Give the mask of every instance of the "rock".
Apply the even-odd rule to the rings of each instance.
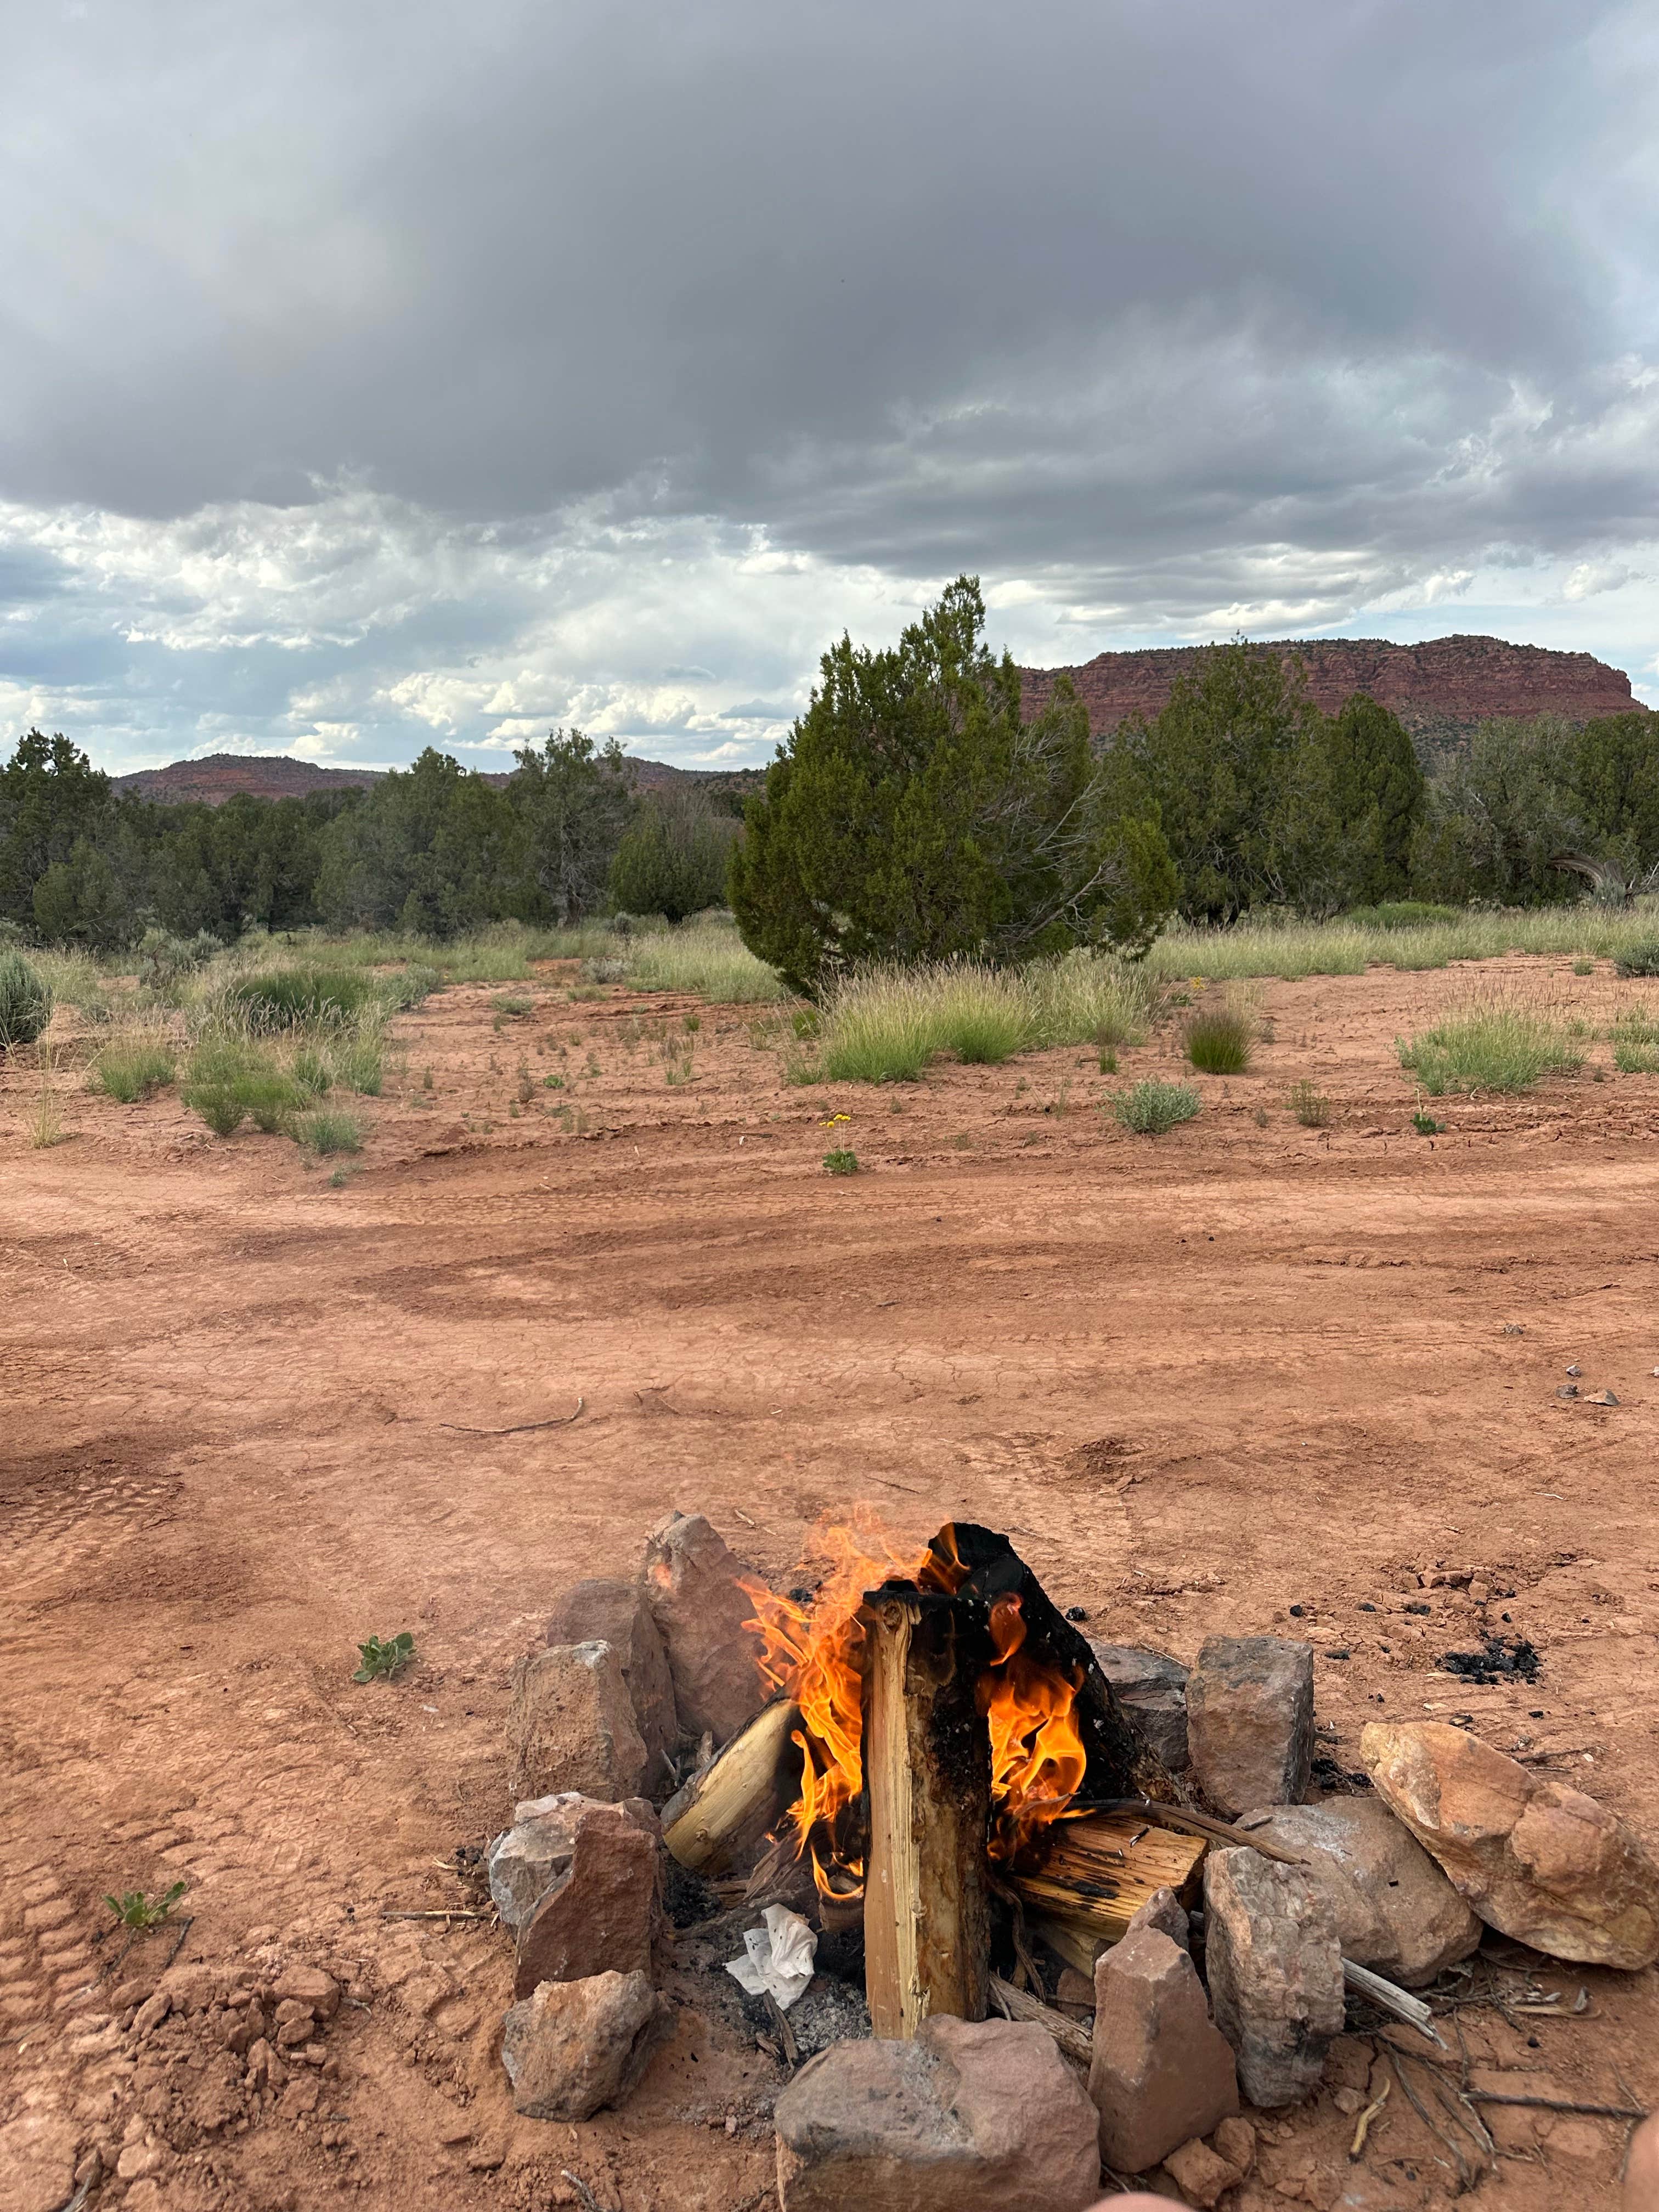
[[[1130,1931],[1097,1960],[1095,1971],[1096,2013],[1089,2090],[1099,2114],[1099,2147],[1104,2164],[1121,2172],[1147,2172],[1188,2139],[1207,2134],[1222,2118],[1238,2112],[1238,2096],[1233,2051],[1211,2019],[1203,1986],[1188,1954],[1166,1935],[1150,1926]]]
[[[1144,1926],[1166,1936],[1185,1951],[1190,1951],[1190,1934],[1189,1916],[1169,1887],[1160,1887],[1131,1916],[1125,1930],[1125,1938]]]
[[[137,2008],[132,2021],[132,2033],[141,2035],[145,2034],[164,2021],[171,2008],[171,1996],[166,1990],[158,1990]]]
[[[640,1794],[649,1763],[617,1651],[606,1643],[592,1641],[544,1650],[527,1656],[515,1671],[507,1723],[512,1787],[517,1797],[531,1799],[557,1792],[575,1791],[592,1798],[612,1802]]]
[[[1187,2203],[1210,2212],[1224,2191],[1244,2179],[1241,2170],[1200,2140],[1194,2139],[1181,2146],[1162,2162],[1164,2171],[1176,2183]]]
[[[1256,2153],[1255,2133],[1250,2123],[1240,2117],[1230,2117],[1221,2121],[1212,2132],[1212,2142],[1217,2153],[1236,2168],[1241,2176],[1247,2176],[1254,2168]]]
[[[577,1820],[568,1867],[519,1926],[514,1990],[515,1998],[526,1998],[543,1982],[578,1980],[605,1973],[651,1972],[653,1947],[661,1926],[661,1845],[623,1811],[595,1806]]]
[[[121,2152],[117,2161],[116,2172],[118,2179],[125,2181],[133,2181],[154,2175],[163,2168],[167,2162],[167,2153],[159,2143],[142,2140],[127,2145]]]
[[[744,1625],[754,1614],[754,1602],[739,1584],[761,1579],[737,1559],[704,1516],[672,1514],[648,1540],[641,1581],[666,1650],[680,1729],[694,1739],[709,1732],[719,1748],[755,1716],[771,1692],[758,1668],[759,1641]]]
[[[1659,2212],[1659,2117],[1650,2117],[1636,2130],[1630,2140],[1626,2160],[1623,2195],[1621,2200],[1622,2212]]]
[[[594,1640],[608,1643],[617,1654],[648,1761],[643,1787],[647,1795],[666,1790],[676,1779],[669,1764],[678,1747],[679,1730],[672,1680],[664,1645],[645,1593],[639,1585],[618,1580],[587,1579],[577,1583],[557,1601],[549,1619],[544,1639],[549,1646],[575,1644]]]
[[[1170,1656],[1149,1649],[1094,1642],[1091,1646],[1095,1656],[1140,1735],[1170,1773],[1184,1771],[1188,1765],[1187,1704],[1188,1669]]]
[[[1409,1987],[1427,1984],[1444,1968],[1478,1948],[1481,1923],[1438,1866],[1387,1806],[1370,1798],[1346,1797],[1316,1805],[1272,1808],[1245,1814],[1237,1826],[1302,1857],[1331,1901],[1343,1956]]]
[[[504,1926],[515,1930],[570,1867],[578,1826],[588,1816],[623,1820],[655,1839],[660,1832],[653,1808],[644,1799],[634,1798],[615,1806],[572,1791],[519,1803],[512,1828],[495,1838],[486,1850],[485,1868],[491,1896]]]
[[[642,2074],[670,2010],[642,1972],[607,1972],[580,1979],[542,1983],[527,1999],[514,2004],[505,2015],[501,2058],[513,2085],[514,2111],[532,2118],[580,2122],[625,2096]]]
[[[1360,1757],[1382,1800],[1435,1858],[1483,1922],[1561,1960],[1637,1971],[1659,1959],[1659,1866],[1629,1826],[1595,1800],[1560,1782],[1534,1774],[1464,1729],[1434,1723],[1369,1723],[1361,1733]]]
[[[1297,2102],[1318,2087],[1327,2047],[1344,2027],[1345,2005],[1341,1955],[1333,1906],[1310,1875],[1240,1847],[1211,1851],[1205,1863],[1207,1974],[1216,2022],[1237,2053],[1238,2079],[1248,2100],[1257,2106],[1272,2107]]]
[[[273,1993],[280,2006],[284,2000],[307,2007],[320,2019],[331,2019],[338,2009],[341,1998],[340,1986],[331,1976],[319,1969],[298,1963],[282,1971],[273,1983]]]
[[[1310,1644],[1267,1637],[1217,1638],[1206,1640],[1187,1685],[1188,1737],[1193,1772],[1208,1800],[1229,1820],[1248,1808],[1299,1802],[1309,1783],[1313,1750],[1313,1662]]]
[[[1095,2200],[1100,2181],[1096,2112],[1044,2030],[1029,2024],[970,2023],[943,2015],[926,2021],[914,2041],[874,2039],[839,2043],[805,2065],[775,2101],[778,2187],[781,2212],[1080,2212]]]

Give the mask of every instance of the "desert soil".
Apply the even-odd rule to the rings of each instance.
[[[629,2107],[576,2128],[514,2118],[494,2045],[510,1980],[506,1942],[486,1923],[383,1918],[477,1903],[452,1864],[509,1817],[501,1729],[510,1668],[570,1580],[629,1571],[669,1508],[702,1509],[769,1577],[793,1577],[819,1520],[865,1503],[917,1538],[955,1516],[1007,1529],[1060,1603],[1086,1607],[1091,1635],[1194,1654],[1206,1634],[1276,1630],[1311,1639],[1328,1755],[1349,1770],[1366,1718],[1462,1716],[1659,1835],[1653,1674],[1659,1577],[1651,1486],[1659,1414],[1659,1079],[1585,1073],[1511,1102],[1447,1102],[1447,1134],[1422,1139],[1392,1046],[1470,984],[1468,971],[1265,985],[1273,1036],[1246,1078],[1200,1079],[1203,1115],[1157,1142],[1127,1136],[1097,1109],[1124,1080],[1179,1070],[1169,1031],[1103,1076],[1091,1053],[1059,1051],[892,1090],[789,1085],[765,1014],[617,992],[573,998],[574,970],[545,969],[528,1017],[496,1018],[489,989],[453,989],[399,1021],[404,1072],[373,1103],[368,1149],[340,1183],[279,1136],[214,1139],[168,1095],[129,1109],[70,1084],[64,1143],[29,1149],[34,1074],[15,1068],[0,1088],[0,1514],[3,1514],[0,2199],[48,2212],[92,2146],[131,2171],[92,2199],[184,2212],[358,2202],[411,2212],[587,2202],[629,2212],[725,2212],[768,2203],[777,2068],[720,2011],[690,2008]],[[1659,2100],[1656,1981],[1531,1962],[1559,2011],[1457,2015],[1471,2058],[1539,2094],[1615,2105]],[[1413,2207],[1454,2191],[1451,2157],[1395,2091],[1354,2166],[1333,2088],[1365,2084],[1370,2045],[1345,2038],[1317,2103],[1261,2122],[1261,2163],[1238,2203]],[[318,2057],[257,2094],[196,2016],[135,2038],[121,2023],[180,1934],[204,1991],[254,1990],[291,1961],[325,1966],[349,1986]],[[1478,2189],[1495,2206],[1610,2205],[1626,2131],[1614,2120],[1488,2109],[1504,2156]],[[1485,969],[1601,1025],[1641,988],[1517,959]],[[1481,1689],[1436,1668],[1489,1624],[1537,1644],[1540,1680]],[[121,1954],[103,1893],[189,1884],[173,1923]],[[395,1686],[352,1685],[356,1642],[410,1628],[420,1664]],[[1284,1102],[1299,1078],[1330,1095],[1329,1127],[1299,1127]],[[1558,1398],[1570,1364],[1616,1408]],[[843,1145],[864,1171],[831,1179],[820,1158]]]

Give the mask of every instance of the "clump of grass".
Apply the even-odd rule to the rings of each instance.
[[[1187,1021],[1182,1039],[1188,1062],[1200,1072],[1224,1075],[1242,1073],[1249,1068],[1256,1033],[1254,1021],[1243,1007],[1223,1001],[1200,1008]]]
[[[952,963],[931,971],[922,971],[916,980],[929,1000],[937,1049],[952,1050],[959,1060],[969,1065],[1000,1065],[1030,1042],[1033,1029],[1031,1000],[1020,976],[976,963]]]
[[[264,1092],[277,1073],[274,1061],[244,1036],[227,1032],[210,1032],[199,1040],[191,1053],[179,1094],[185,1105],[201,1117],[214,1133],[224,1139],[232,1135],[246,1119],[252,1099]]]
[[[93,1063],[90,1080],[111,1098],[125,1104],[136,1103],[150,1091],[172,1083],[176,1074],[176,1051],[171,1040],[163,1031],[135,1030],[117,1035],[102,1048]]]
[[[1103,1048],[1144,1042],[1157,1009],[1161,986],[1147,968],[1103,953],[1079,950],[1056,960],[1036,963],[1019,978],[1030,1006],[1030,1043],[1043,1047],[1091,1042]]]
[[[228,998],[245,1011],[249,1027],[257,1030],[279,1030],[330,1020],[343,1021],[356,1017],[380,996],[375,981],[357,969],[298,966],[270,970],[240,977],[230,984]]]
[[[342,1153],[356,1153],[362,1149],[363,1132],[361,1120],[347,1112],[319,1109],[295,1123],[294,1132],[297,1141],[320,1158]]]
[[[317,1046],[306,1045],[296,1051],[289,1066],[293,1079],[302,1091],[312,1097],[325,1095],[332,1086],[335,1078],[327,1054]]]
[[[1575,976],[1583,977],[1591,975],[1595,971],[1595,962],[1589,958],[1578,958],[1572,963],[1572,972]]]
[[[1122,1127],[1134,1133],[1158,1135],[1196,1115],[1200,1109],[1200,1097],[1191,1086],[1147,1079],[1113,1100],[1113,1114]]]
[[[48,1026],[52,1009],[52,991],[37,968],[16,951],[0,951],[0,1053],[34,1042]]]
[[[1312,1082],[1304,1079],[1291,1087],[1288,1103],[1296,1121],[1304,1127],[1320,1128],[1327,1127],[1331,1120],[1332,1109],[1329,1098],[1319,1091]]]
[[[1659,976],[1659,938],[1649,938],[1626,944],[1615,956],[1615,972],[1622,978]]]
[[[633,988],[692,993],[708,1000],[734,1005],[780,1000],[790,995],[776,972],[750,952],[730,921],[696,918],[664,933],[626,938],[625,980]]]
[[[515,1018],[525,1017],[533,1011],[534,1000],[520,994],[502,994],[497,995],[492,1003],[502,1015]]]
[[[1659,1020],[1643,1008],[1634,1008],[1621,1015],[1611,1030],[1614,1068],[1623,1073],[1659,1073]]]
[[[823,1157],[823,1171],[832,1176],[850,1176],[860,1172],[860,1164],[855,1151],[842,1148],[830,1151]]]
[[[919,1080],[941,1044],[932,996],[921,971],[885,964],[866,969],[844,979],[830,994],[822,1013],[820,1073],[829,1080],[877,1083]],[[812,1080],[814,1076],[791,1073],[791,1080]]]
[[[1399,900],[1353,908],[1341,919],[1348,927],[1370,930],[1391,930],[1455,923],[1460,919],[1458,909],[1449,906],[1412,900]]]
[[[31,1144],[34,1149],[48,1149],[63,1141],[64,1135],[61,1101],[55,1080],[55,1054],[51,1045],[42,1041],[39,1047],[38,1062],[40,1079],[35,1103],[27,1123]]]
[[[379,1097],[383,1088],[385,1042],[384,1032],[378,1025],[361,1024],[331,1044],[329,1055],[335,1079],[343,1088],[362,1096]]]
[[[1413,1073],[1430,1097],[1477,1092],[1514,1094],[1526,1090],[1548,1073],[1577,1072],[1584,1058],[1563,1024],[1541,1011],[1516,1001],[1496,999],[1476,1003],[1412,1040],[1395,1040],[1401,1066]]]

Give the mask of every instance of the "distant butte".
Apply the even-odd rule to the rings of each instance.
[[[1354,691],[1365,691],[1398,715],[1413,733],[1429,738],[1455,738],[1489,717],[1554,713],[1577,722],[1637,708],[1627,675],[1584,653],[1570,653],[1474,635],[1453,635],[1410,646],[1378,640],[1266,641],[1267,649],[1302,659],[1312,701],[1324,712],[1333,711]],[[1107,734],[1132,715],[1155,716],[1167,702],[1175,678],[1192,670],[1204,647],[1186,647],[1103,653],[1070,669],[1021,669],[1024,708],[1028,718],[1046,704],[1058,675],[1069,674],[1088,712],[1091,733]]]
[[[268,799],[302,797],[313,792],[370,787],[387,772],[381,769],[325,767],[289,757],[220,753],[111,777],[115,791],[159,803],[203,803],[215,806],[238,794]],[[745,791],[760,781],[761,770],[683,770],[672,765],[630,757],[639,787],[648,791],[678,784],[699,786],[712,792]],[[507,782],[512,771],[484,772],[483,780],[498,786]]]

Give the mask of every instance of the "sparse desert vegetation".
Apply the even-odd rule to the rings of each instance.
[[[1518,998],[1495,995],[1469,1001],[1426,1030],[1398,1046],[1400,1062],[1432,1097],[1454,1093],[1510,1094],[1528,1090],[1547,1075],[1577,1073],[1585,1055],[1562,1020],[1546,1009]]]

